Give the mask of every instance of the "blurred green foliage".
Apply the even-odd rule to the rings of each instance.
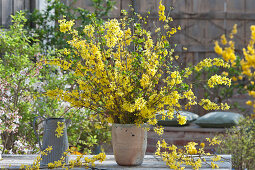
[[[194,70],[194,75],[193,79],[194,87],[198,89],[203,91],[203,98],[205,98],[209,99],[214,102],[218,103],[225,102],[229,99],[238,94],[243,94],[247,93],[247,90],[248,80],[242,77],[242,71],[240,63],[242,57],[238,56],[237,57],[236,62],[236,66],[235,67],[223,68],[212,66],[214,67],[206,68],[202,71],[198,72]],[[231,87],[227,86],[219,85],[213,88],[209,88],[207,80],[212,76],[216,74],[226,76],[230,78],[232,78]],[[232,110],[233,109],[237,109],[242,112],[246,111],[245,110],[244,108],[240,107],[238,103],[233,103],[230,105]]]
[[[69,46],[66,42],[68,38],[67,36],[59,31],[59,27],[58,20],[62,19],[64,15],[68,20],[74,20],[78,23],[77,30],[81,31],[84,27],[86,25],[91,23],[91,19],[87,16],[93,12],[98,19],[102,19],[103,17],[107,17],[115,2],[111,0],[91,0],[91,6],[94,11],[89,11],[85,9],[79,7],[75,7],[76,1],[78,0],[70,0],[68,5],[64,3],[60,0],[47,0],[47,6],[44,11],[40,11],[36,9],[31,13],[27,11],[27,19],[28,17],[27,28],[31,35],[36,35],[43,50],[41,51],[45,54],[47,54],[49,50],[62,49]]]
[[[22,116],[20,120],[18,130],[13,134],[9,135],[8,139],[5,143],[10,143],[9,148],[4,148],[15,153],[24,153],[24,147],[30,151],[38,151],[35,146],[37,142],[33,132],[32,124],[34,117],[39,115],[45,117],[63,117],[67,119],[71,119],[72,122],[68,128],[68,134],[70,146],[75,146],[81,151],[88,152],[100,143],[109,142],[110,138],[109,126],[101,124],[99,120],[96,122],[89,117],[96,114],[85,108],[79,109],[70,108],[68,104],[57,100],[48,98],[45,94],[47,90],[59,88],[67,90],[76,88],[71,75],[63,72],[57,67],[39,64],[42,60],[55,58],[63,48],[70,48],[66,42],[67,37],[59,31],[58,20],[66,16],[67,19],[76,20],[79,24],[78,29],[82,30],[85,25],[90,23],[89,11],[81,8],[74,7],[76,0],[70,1],[73,3],[67,5],[59,0],[47,0],[48,5],[45,11],[35,10],[31,13],[27,11],[16,12],[9,30],[1,30],[0,35],[0,51],[1,55],[0,66],[0,78],[13,85],[11,92],[12,100],[11,107],[18,108],[18,115]],[[103,17],[107,17],[108,13],[112,9],[114,2],[110,0],[91,0],[95,15],[103,23]],[[4,144],[6,135],[2,137],[2,144]],[[39,131],[44,130],[37,125]],[[19,146],[14,145],[18,140]],[[1,103],[1,107],[6,107]],[[0,128],[6,129],[4,126]]]
[[[2,139],[4,147],[3,150],[7,149],[13,149],[14,142],[18,137],[25,137],[28,143],[34,140],[32,133],[31,123],[33,118],[35,115],[32,107],[34,102],[33,97],[34,87],[33,85],[38,82],[39,68],[36,67],[35,62],[38,58],[37,54],[39,53],[40,47],[36,39],[28,35],[28,31],[24,27],[24,23],[27,21],[25,17],[24,12],[16,12],[16,15],[12,16],[12,24],[8,30],[2,29],[0,33],[0,51],[2,55],[0,62],[0,67],[1,97],[0,103],[2,112],[0,117],[2,122],[1,125],[3,132]],[[16,126],[14,129],[15,124],[10,125],[11,121],[16,121]],[[13,116],[20,120],[12,120]],[[10,129],[14,128],[11,133],[10,134]]]
[[[255,169],[255,119],[250,117],[247,117],[241,121],[238,126],[231,128],[227,130],[226,134],[219,136],[219,140],[220,138],[222,142],[221,144],[218,148],[218,152],[221,154],[231,154],[232,158],[231,157],[233,168],[236,169],[240,170],[251,169]]]

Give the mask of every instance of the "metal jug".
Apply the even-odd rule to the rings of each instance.
[[[46,155],[41,155],[42,161],[41,159],[40,166],[46,166],[49,164],[47,163],[52,163],[55,161],[61,160],[60,159],[63,155],[64,157],[63,153],[68,149],[67,127],[67,123],[64,118],[46,118],[48,119],[43,118],[44,120],[44,126],[43,139],[43,143],[41,144],[38,134],[36,131],[35,124],[36,120],[41,116],[39,116],[35,118],[33,124],[34,131],[38,141],[41,152],[50,146],[52,146],[52,148],[51,152]],[[64,122],[65,124],[63,131],[63,135],[59,137],[56,136],[56,130],[58,126],[58,122]],[[68,158],[67,155],[63,163],[68,163]]]

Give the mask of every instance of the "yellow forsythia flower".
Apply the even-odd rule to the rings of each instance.
[[[246,103],[247,105],[252,106],[252,104],[253,104],[251,100],[248,100]]]
[[[218,137],[215,137],[211,139],[210,138],[206,138],[206,139],[209,143],[209,145],[214,145],[219,144],[222,142],[216,138]]]
[[[165,7],[166,6],[162,5],[162,1],[160,1],[159,10],[158,15],[159,13],[159,21],[162,21],[160,20],[165,21],[166,19],[166,17],[164,11],[165,11]]]
[[[217,54],[221,55],[223,51],[221,47],[219,46],[218,41],[215,41],[215,45],[214,49]]]
[[[213,169],[218,168],[219,168],[219,166],[213,162],[211,162],[211,166]]]
[[[154,127],[154,132],[158,134],[158,135],[162,135],[164,131],[164,128],[162,127]]]
[[[186,124],[186,120],[187,122],[186,117],[187,116],[178,115],[177,114],[178,122],[181,126],[182,125]]]
[[[234,81],[237,81],[237,78],[233,76],[231,79]]]
[[[189,142],[185,147],[189,155],[190,153],[192,155],[193,154],[197,154],[197,150],[195,146],[198,144],[194,142]]]
[[[225,36],[224,33],[221,37],[221,43],[224,45],[228,44],[227,43],[227,41]]]
[[[215,155],[217,156],[214,156],[210,159],[213,159],[211,160],[215,162],[221,160],[221,156],[219,155]]]
[[[219,75],[215,74],[217,75],[211,76],[211,77],[208,81],[208,85],[211,89],[212,88],[216,85],[222,85],[222,84],[230,86],[231,84],[231,79],[228,78],[224,76],[223,77]]]
[[[70,31],[73,25],[74,25],[74,21],[73,20],[69,21],[66,21],[65,17],[63,20],[59,20],[60,26],[59,24],[60,28],[60,31],[64,33]]]
[[[59,137],[63,136],[65,126],[65,122],[57,122],[57,126],[58,126],[55,132],[57,133],[55,135],[58,137],[56,138],[61,138]]]

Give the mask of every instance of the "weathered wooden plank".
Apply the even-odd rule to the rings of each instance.
[[[12,6],[13,8],[12,4],[13,6],[12,0],[2,0],[2,18],[1,16],[2,20],[2,24],[5,28],[6,27],[11,23],[11,19],[10,15],[12,14]]]
[[[220,12],[224,12],[224,2],[225,4],[226,0],[206,0],[208,5],[207,8],[209,8],[209,11]]]
[[[139,166],[129,167],[118,166],[115,160],[114,155],[106,155],[106,160],[101,163],[97,161],[96,163],[95,161],[95,168],[93,169],[98,169],[119,170],[129,170],[127,169],[142,170],[146,169],[149,170],[162,170],[169,169],[169,168],[163,160],[159,157],[157,157],[153,155],[145,155],[142,165]],[[36,158],[37,155],[11,155],[3,154],[3,159],[0,163],[0,167],[4,169],[7,167],[7,169],[18,169],[22,165],[31,165]],[[219,167],[221,169],[232,169],[231,155],[221,155],[224,161],[219,161],[215,162]],[[210,162],[212,162],[211,157],[207,156],[203,158],[205,158],[207,163],[202,163],[202,165],[201,169],[207,170],[211,169]],[[77,157],[77,155],[72,155],[68,158],[71,160],[75,160]],[[74,167],[74,170],[80,170],[85,169],[83,165],[82,167]],[[185,169],[190,170],[190,166],[185,166]],[[88,155],[84,157],[92,158],[92,155]],[[47,169],[48,167],[47,168],[43,168],[43,169]]]
[[[193,12],[193,1],[195,0],[185,0],[185,11],[189,12]]]
[[[187,37],[185,35],[188,25],[187,19],[183,19],[181,20],[175,19],[173,23],[171,23],[171,27],[175,27],[174,26],[176,27],[181,26],[181,30],[179,31],[170,38],[170,42],[174,44],[181,44],[185,45],[185,43],[187,40],[186,41]]]
[[[138,1],[137,2],[138,12],[143,13],[147,13],[149,11],[152,13],[157,13],[159,4],[159,1],[153,0],[140,0]]]
[[[3,24],[2,21],[2,8],[3,8],[2,4],[2,0],[0,0],[0,29]]]
[[[35,8],[36,10],[36,0],[27,0],[29,1],[30,11],[33,12],[34,10]]]
[[[187,45],[179,44],[175,49],[176,52],[184,52],[190,53],[201,52],[214,52],[214,46],[213,44],[207,45],[206,49],[204,45],[192,45],[194,44]],[[184,47],[188,48],[187,49],[187,51],[184,51],[183,48]]]
[[[254,8],[255,10],[255,4],[254,0],[245,0],[246,5],[245,3],[245,9],[247,13],[254,13],[255,12]]]
[[[236,46],[239,46],[243,44],[243,45],[246,44],[245,31],[245,21],[239,20],[228,20],[226,26],[227,24],[227,28],[230,30],[226,33],[229,34],[235,24],[237,24],[237,28],[238,32],[234,37],[233,41],[234,41]],[[254,21],[253,24],[255,23]]]
[[[163,0],[162,2],[165,6],[166,13],[168,13],[168,12],[172,7],[173,9],[173,0]],[[159,1],[157,1],[157,8],[159,5]]]
[[[109,16],[114,17],[119,17],[120,16],[120,12],[122,8],[123,10],[122,5],[122,0],[115,0],[115,4],[112,10],[110,11]]]
[[[216,13],[218,12],[202,13],[189,13],[183,12],[181,13],[171,12],[171,15],[169,15],[175,19],[188,19],[209,20],[216,19],[225,20],[223,19],[230,20],[250,20],[255,21],[255,10],[254,13],[241,13],[243,12],[237,13],[226,13],[222,12]],[[151,17],[153,19],[157,18],[157,16]]]
[[[194,60],[194,53],[190,52],[189,53],[185,53],[185,56],[182,55],[182,53],[180,53],[180,57],[183,57],[185,61],[184,60],[185,66],[186,68],[189,64],[190,65],[194,63],[193,58]]]
[[[179,13],[180,12],[190,12],[192,11],[187,11],[186,8],[186,0],[173,0],[172,3],[173,4],[169,4],[174,8],[173,12]]]
[[[187,30],[186,35],[189,39],[188,38],[189,43],[191,43],[195,45],[206,45],[206,42],[207,44],[205,37],[206,39],[206,33],[208,32],[207,21],[205,20],[198,20],[190,19],[189,22],[189,28]]]
[[[47,0],[36,0],[36,9],[40,10],[41,11],[45,10],[47,7]]]
[[[199,52],[199,53],[203,52],[210,53],[214,53],[214,45],[212,42],[210,45],[209,43],[206,47],[202,45],[195,45],[189,44],[191,45],[186,45],[178,44],[176,48],[175,47],[175,52],[181,52],[190,53],[194,53]],[[237,51],[241,51],[244,46],[240,45],[237,45],[236,48]],[[187,51],[185,51],[184,52],[183,47],[186,47],[187,49]]]
[[[209,7],[208,1],[204,0],[194,0],[193,3],[193,13],[208,13],[210,10],[211,9],[207,7]]]
[[[92,1],[88,0],[77,0],[75,4],[73,5],[78,8],[83,8],[89,10],[90,12],[94,12],[93,4]]]
[[[30,5],[30,0],[24,0],[24,8],[29,11],[31,10]]]
[[[226,4],[227,5],[226,10],[227,8],[227,12],[233,13],[240,12],[245,12],[245,0],[232,0],[230,1],[228,0]]]
[[[25,10],[25,4],[24,0],[14,0],[13,3],[13,13],[17,12],[15,11]]]
[[[208,23],[206,27],[207,31],[206,31],[207,33],[206,34],[207,44],[213,44],[215,40],[219,40],[222,34],[224,34],[226,29],[227,29],[224,24],[224,20],[220,20],[217,19],[213,20],[209,22]]]
[[[251,32],[250,27],[251,25],[255,25],[255,23],[253,22],[245,22],[244,26],[244,30],[245,34],[244,36],[246,40],[245,45],[247,45],[249,41],[251,36]]]
[[[123,9],[127,11],[130,11],[130,5],[135,4],[136,6],[136,0],[132,3],[132,0],[120,0],[120,5],[121,11]]]

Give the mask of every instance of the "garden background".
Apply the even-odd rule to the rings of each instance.
[[[203,59],[216,57],[214,50],[214,41],[219,40],[221,35],[231,32],[233,25],[237,23],[238,35],[233,38],[236,44],[236,53],[241,54],[243,47],[248,44],[250,33],[250,26],[255,23],[255,4],[253,0],[163,0],[162,2],[166,7],[166,14],[168,14],[170,8],[170,15],[174,20],[173,25],[180,25],[183,29],[176,33],[171,42],[178,44],[179,45],[175,48],[176,54],[180,55],[181,57],[178,63],[185,67],[191,64],[196,64]],[[105,19],[110,18],[120,18],[122,9],[129,10],[129,5],[133,5],[136,12],[143,14],[145,14],[149,11],[151,11],[148,24],[152,32],[155,28],[154,26],[157,21],[157,13],[159,4],[157,0],[114,0],[115,4],[113,8],[109,13],[109,17],[104,16]],[[3,27],[7,27],[11,23],[11,19],[10,15],[14,14],[17,10],[28,10],[32,12],[35,8],[43,11],[46,7],[46,0],[0,0],[0,25]],[[72,5],[72,6],[86,9],[93,11],[93,4],[91,0],[62,0],[67,6]],[[227,101],[233,104],[238,103],[240,107],[247,109],[245,112],[251,111],[252,107],[247,106],[245,103],[250,96],[245,95],[235,95]],[[194,106],[191,110],[200,115],[207,113],[204,109],[198,106]],[[201,97],[205,94],[202,88],[197,88],[195,92],[198,97]],[[237,109],[232,107],[232,111],[240,111]],[[186,51],[182,50],[184,46],[188,49]]]
[[[178,45],[175,49],[175,54],[181,57],[175,60],[176,65],[179,65],[182,69],[189,65],[194,65],[206,58],[213,58],[217,56],[214,50],[214,41],[220,39],[221,35],[230,33],[234,24],[237,24],[238,33],[234,38],[236,48],[235,50],[236,54],[242,56],[242,48],[248,44],[250,35],[250,26],[255,23],[255,5],[254,0],[163,0],[162,2],[166,7],[166,15],[173,17],[174,21],[172,22],[173,26],[181,26],[182,28],[180,32],[179,30],[171,40],[172,43]],[[154,31],[158,21],[157,15],[159,4],[159,0],[134,0],[130,1],[124,0],[116,0],[113,9],[109,12],[109,16],[101,16],[106,20],[109,18],[121,18],[121,10],[125,8],[128,12],[130,3],[136,12],[146,15],[148,11],[152,11],[149,15],[149,23],[147,27],[151,30],[152,36],[156,36]],[[47,8],[45,4],[45,0],[0,0],[0,25],[4,28],[9,28],[11,21],[11,15],[20,10],[27,10],[31,12],[35,9],[42,11]],[[194,91],[197,97],[201,98],[206,95],[210,96],[212,100],[218,103],[222,102],[235,103],[239,104],[232,107],[232,111],[247,113],[252,113],[252,107],[250,107],[245,104],[249,97],[248,95],[244,94],[240,95],[235,88],[230,88],[232,94],[228,96],[223,95],[227,93],[219,94],[213,93],[216,91],[206,91],[202,90],[201,86],[197,86]],[[71,6],[75,8],[84,8],[93,11],[93,2],[90,0],[79,0],[75,1],[71,0],[63,0],[62,2],[67,6]],[[191,111],[195,112],[201,116],[209,112],[200,107],[194,106]],[[244,87],[240,84],[244,81],[241,76],[238,81],[234,81],[233,84],[240,88]],[[208,73],[204,73],[198,76],[206,79]],[[58,24],[56,18],[55,22],[50,22],[47,24],[52,25]],[[193,76],[193,80],[196,80],[197,76]],[[240,109],[238,108],[244,108],[248,110]]]

